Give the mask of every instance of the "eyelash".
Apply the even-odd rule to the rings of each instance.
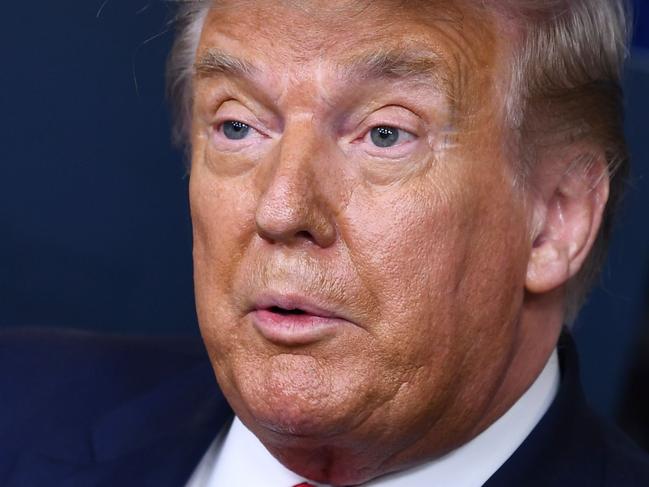
[[[235,143],[238,141],[250,138],[251,135],[263,136],[264,135],[251,124],[237,119],[227,119],[213,125],[213,131],[226,141]],[[236,130],[245,130],[245,134],[240,138],[231,138],[226,135],[225,130],[227,130],[228,124],[232,124]]]
[[[359,137],[353,142],[358,143],[366,143],[368,147],[367,151],[370,155],[378,157],[386,156],[397,157],[403,155],[404,147],[417,138],[415,134],[407,130],[394,125],[384,124],[378,124],[370,127]],[[251,138],[264,137],[264,134],[250,124],[237,119],[228,119],[214,125],[214,130],[218,134],[220,139],[227,144],[240,144],[240,142]],[[235,131],[230,134],[236,136],[232,137],[225,134],[229,127]],[[244,132],[241,137],[235,137],[243,130]],[[390,145],[381,145],[385,141]]]
[[[395,125],[385,124],[378,124],[370,127],[360,138],[360,140],[369,143],[379,150],[397,148],[395,147],[400,147],[415,139],[416,135],[409,131]],[[393,145],[385,146],[379,145],[381,139],[386,140],[394,134],[396,131],[396,138]],[[375,138],[375,134],[379,139]]]

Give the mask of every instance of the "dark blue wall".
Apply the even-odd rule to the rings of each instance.
[[[621,392],[625,386],[625,374],[635,353],[641,353],[634,348],[639,336],[649,330],[647,319],[647,300],[649,287],[649,132],[647,121],[649,110],[649,51],[636,50],[630,64],[625,85],[627,100],[626,130],[631,156],[632,168],[623,205],[619,213],[607,264],[602,274],[600,285],[594,291],[587,306],[582,312],[576,325],[576,337],[580,346],[585,386],[589,396],[600,412],[610,414],[614,412]]]
[[[164,60],[170,44],[168,3],[161,0],[87,0],[68,2],[6,2],[0,38],[3,67],[0,71],[0,132],[2,150],[0,172],[0,326],[56,326],[142,332],[196,332],[191,279],[191,233],[187,203],[187,186],[181,155],[170,147],[163,89]],[[629,109],[628,129],[635,165],[626,207],[603,280],[577,326],[577,337],[582,350],[587,391],[600,411],[611,415],[621,390],[635,339],[643,324],[649,270],[647,222],[649,188],[647,114],[649,110],[649,61],[637,50],[628,79]],[[645,0],[638,0],[636,46],[649,48],[649,9]]]
[[[649,48],[649,2],[646,0],[634,0],[633,4],[634,8],[635,24],[634,35],[634,39],[633,41],[635,46],[640,47]]]
[[[87,0],[70,2],[11,2],[3,7],[3,26],[0,32],[3,67],[0,71],[0,90],[2,153],[0,174],[0,326],[39,325],[124,330],[165,331],[195,329],[191,279],[190,228],[184,170],[180,155],[170,148],[168,115],[165,107],[163,69],[172,34],[166,32],[169,12],[165,1],[110,0],[100,11],[102,1]]]

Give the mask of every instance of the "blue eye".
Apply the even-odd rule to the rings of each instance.
[[[374,145],[378,147],[385,148],[390,147],[396,144],[400,137],[400,130],[394,127],[388,126],[378,126],[371,129],[370,137]]]
[[[225,137],[232,140],[238,140],[242,139],[246,137],[250,131],[250,126],[244,123],[239,121],[227,121],[222,124],[222,130]]]

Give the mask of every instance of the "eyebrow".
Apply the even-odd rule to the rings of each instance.
[[[246,61],[216,49],[210,49],[200,55],[194,64],[194,70],[195,76],[199,78],[210,77],[218,75],[229,75],[238,77],[249,78],[253,77],[258,71],[257,67]]]
[[[408,82],[430,86],[441,93],[448,101],[453,111],[456,104],[456,90],[450,81],[448,66],[441,56],[430,50],[407,50],[395,48],[387,48],[363,53],[359,55],[351,56],[338,64],[338,68],[344,79],[380,80],[384,79]],[[252,80],[262,71],[250,62],[215,48],[207,50],[198,57],[194,64],[194,75],[198,78],[208,78],[222,75]]]
[[[432,52],[412,52],[394,49],[374,51],[350,58],[338,66],[347,78],[359,77],[363,78],[410,79],[424,81],[445,81],[443,62],[440,57]],[[249,62],[216,49],[210,49],[200,55],[194,64],[195,74],[200,77],[207,77],[222,74],[240,77],[252,77],[260,70]]]
[[[345,70],[353,76],[359,76],[369,78],[383,78],[400,80],[431,81],[443,81],[445,77],[445,66],[440,56],[433,52],[426,52],[392,49],[375,51],[356,56],[347,61]]]

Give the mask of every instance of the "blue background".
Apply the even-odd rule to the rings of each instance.
[[[197,333],[192,291],[191,262],[191,233],[187,200],[187,184],[181,154],[169,145],[169,118],[164,99],[163,65],[171,42],[169,3],[162,1],[88,0],[71,2],[6,2],[0,40],[3,67],[0,71],[0,127],[2,154],[0,173],[0,326],[51,326],[145,333]],[[649,135],[647,128],[649,101],[649,9],[644,0],[637,2],[637,26],[634,51],[627,78],[628,114],[627,126],[634,167],[608,264],[599,287],[577,324],[576,333],[581,352],[587,393],[598,411],[608,415],[615,414],[639,334],[647,327],[647,302],[649,266],[647,211],[649,207]]]

